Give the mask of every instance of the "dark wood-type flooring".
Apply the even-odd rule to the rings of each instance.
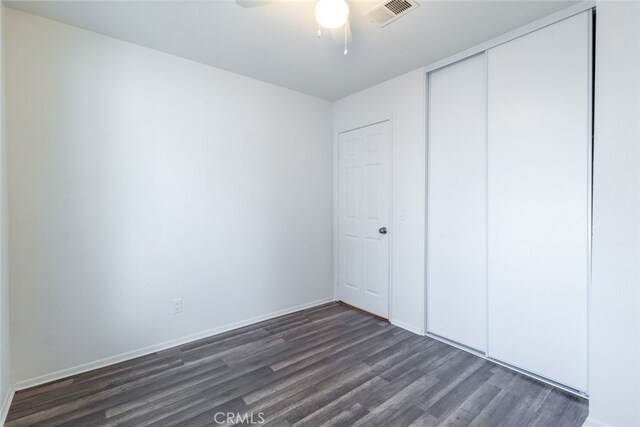
[[[265,420],[263,425],[298,426],[338,425],[345,426],[580,426],[588,414],[587,401],[433,339],[419,336],[339,304],[330,303],[96,370],[16,393],[6,425],[11,427],[28,425],[127,426],[210,426],[224,420],[224,415],[214,418],[216,413],[238,413],[237,421],[252,421],[248,416],[253,412],[253,423]]]

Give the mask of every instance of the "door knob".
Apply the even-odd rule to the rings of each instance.
[[[387,228],[385,227],[383,227],[379,229],[379,233],[385,235],[383,234],[387,234]]]

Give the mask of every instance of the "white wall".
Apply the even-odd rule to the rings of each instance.
[[[389,234],[392,240],[391,282],[391,302],[390,319],[392,323],[419,333],[424,331],[425,319],[424,277],[425,269],[424,245],[425,209],[425,103],[424,98],[425,74],[423,69],[419,69],[337,101],[333,104],[334,134],[392,117],[393,140],[392,159],[392,195],[393,217]],[[400,211],[405,210],[405,219],[400,219]],[[338,146],[334,139],[334,150]]]
[[[332,165],[331,106],[329,102],[7,8],[7,115],[11,249],[11,323],[14,381],[21,387],[71,373],[80,365],[112,362],[121,355],[255,318],[332,298]],[[172,315],[172,298],[183,297],[184,314]]]
[[[595,120],[593,244],[590,332],[590,412],[587,425],[640,426],[640,2],[603,2],[597,4]]]
[[[4,69],[3,52],[5,41],[3,30],[4,6],[0,3],[0,424],[2,424],[6,415],[11,394],[10,351],[9,329],[9,291],[7,263],[8,259],[7,182],[5,125],[4,120]]]

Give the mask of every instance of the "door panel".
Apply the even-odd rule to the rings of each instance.
[[[346,248],[346,261],[346,266],[345,285],[355,289],[359,288],[358,287],[358,236],[347,235],[345,236]]]
[[[388,318],[389,278],[389,235],[378,232],[383,227],[389,228],[390,188],[390,159],[391,137],[389,121],[339,134],[339,263],[338,296],[340,300],[357,307],[383,317]]]
[[[590,171],[590,71],[589,11],[491,49],[488,54],[488,130],[489,294],[489,355],[504,362],[582,391],[587,390],[587,306],[589,251]]]
[[[375,296],[380,296],[382,291],[381,275],[380,270],[380,264],[382,261],[380,258],[383,251],[381,247],[381,240],[379,239],[365,238],[366,246],[366,291]]]
[[[486,221],[486,59],[484,53],[429,74],[428,163],[427,320],[427,331],[480,351],[484,351],[486,347],[486,288],[487,284]]]

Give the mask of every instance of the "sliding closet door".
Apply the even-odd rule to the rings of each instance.
[[[590,13],[586,12],[489,50],[488,57],[488,210],[489,215],[488,244],[489,293],[488,298],[488,353],[491,357],[582,391],[587,390],[587,302],[589,261],[590,169]]]
[[[486,344],[486,160],[486,59],[484,54],[455,64],[429,74],[428,168],[427,328],[429,332],[484,352]]]

